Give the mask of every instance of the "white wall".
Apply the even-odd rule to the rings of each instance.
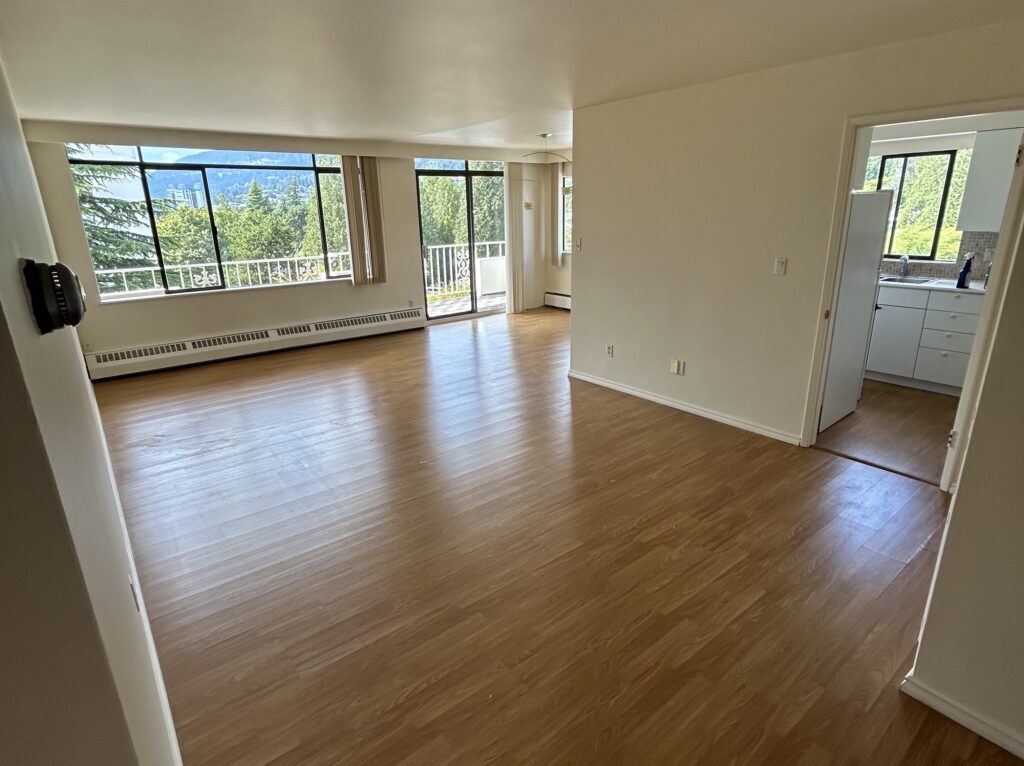
[[[808,407],[814,353],[829,250],[847,118],[1024,96],[1024,23],[1014,22],[809,62],[701,85],[578,110],[574,114],[574,181],[575,229],[585,243],[573,262],[572,370],[728,418],[790,440],[798,439]],[[771,276],[776,255],[790,259],[787,277]],[[687,360],[685,377],[668,373],[670,357]],[[608,343],[615,343],[615,358],[604,356]]]
[[[949,516],[916,661],[906,689],[1024,757],[1024,514],[1024,473],[1019,468],[1024,462],[1021,435],[1024,431],[1024,409],[1021,405],[1024,378],[1024,256],[1018,249],[982,390],[958,488]]]
[[[138,761],[146,766],[161,766],[181,763],[145,610],[137,612],[130,587],[135,573],[97,409],[75,332],[62,330],[42,337],[35,327],[27,303],[19,265],[20,257],[52,263],[54,253],[26,146],[7,84],[0,70],[0,236],[0,305],[6,318],[17,359],[3,358],[5,370],[19,364],[49,464],[78,562]],[[60,726],[63,705],[92,704],[105,711],[102,686],[97,684],[95,704],[88,699],[53,699],[53,724],[45,733],[51,737],[74,736],[77,732]],[[85,746],[74,760],[16,759],[10,763],[82,762],[125,763],[124,753],[112,753],[109,760],[90,760]],[[3,464],[4,486],[27,481],[46,481],[46,465],[36,475],[7,474],[17,466]],[[56,541],[31,549],[43,557]],[[59,673],[66,663],[56,659],[47,672]],[[4,407],[18,407],[19,398],[4,396]],[[30,577],[30,569],[8,573],[4,576]],[[54,583],[44,582],[39,592],[47,593]],[[35,608],[44,609],[52,603],[42,600]],[[68,682],[68,695],[77,684]],[[5,496],[16,503],[18,494]],[[4,621],[18,617],[5,613]],[[53,747],[41,743],[41,752]],[[41,617],[28,613],[26,620]],[[14,438],[5,429],[4,438]],[[40,680],[41,688],[51,683]]]
[[[547,259],[545,287],[546,291],[567,295],[571,295],[571,269],[572,253],[561,253],[561,263],[555,263],[554,259]],[[559,192],[550,203],[553,207],[552,221],[555,228],[553,235],[555,239],[555,246],[561,249],[561,208],[562,202],[559,183]],[[573,175],[572,162],[563,162],[560,166],[562,175]]]
[[[115,302],[101,303],[63,144],[31,142],[30,150],[59,259],[78,272],[87,292],[88,319],[78,331],[86,351],[104,351],[143,344],[213,335],[253,328],[264,328],[424,305],[415,178],[412,159],[382,158],[380,164],[389,279],[385,284],[355,287],[351,282],[334,280],[318,283],[243,290],[227,290]],[[271,150],[275,140],[266,140]]]

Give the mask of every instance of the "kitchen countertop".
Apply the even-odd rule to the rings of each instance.
[[[983,279],[970,280],[969,287],[962,289],[956,288],[956,279],[934,279],[928,282],[920,284],[912,284],[896,282],[888,282],[879,280],[880,286],[904,289],[919,289],[943,291],[960,293],[981,294],[985,294],[984,283]]]

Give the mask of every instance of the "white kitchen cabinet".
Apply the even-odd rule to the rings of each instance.
[[[880,287],[867,363],[867,374],[878,373],[880,379],[911,386],[918,382],[920,387],[934,390],[934,384],[956,388],[962,387],[985,295],[975,292],[884,285]]]
[[[922,308],[912,308],[888,305],[881,305],[875,313],[867,364],[867,370],[905,377],[913,377],[926,311]]]
[[[977,132],[956,228],[961,231],[999,231],[1001,222],[1013,173],[1016,154],[1024,130],[1017,128]]]
[[[958,387],[963,385],[970,354],[929,348],[921,348],[918,353],[917,360],[913,377],[916,379]]]

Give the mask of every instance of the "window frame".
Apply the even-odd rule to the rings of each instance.
[[[566,179],[572,179],[573,175],[569,175],[560,172],[559,194],[560,198],[559,213],[559,228],[560,250],[563,255],[571,255],[574,249],[572,239],[566,240],[566,204],[567,198],[571,200],[573,193],[573,185],[572,180],[566,185]]]
[[[465,177],[466,184],[467,223],[470,253],[475,253],[475,230],[473,213],[474,209],[472,183],[472,177],[505,177],[505,170],[469,170],[469,160],[461,160],[464,169],[450,169],[414,168],[417,194],[417,221],[420,235],[421,259],[425,257],[426,247],[423,238],[422,212],[420,194],[420,177],[427,176]],[[478,312],[478,303],[476,293],[476,271],[475,264],[470,268],[470,294],[471,302],[468,310],[431,318],[428,310],[428,319],[446,319],[457,316],[471,315]],[[420,272],[423,286],[424,306],[428,305],[426,278],[421,262]],[[506,197],[504,204],[507,216],[508,201]],[[508,235],[506,230],[506,244]]]
[[[905,255],[911,260],[935,261],[948,201],[952,178],[958,154],[958,149],[947,150],[886,154],[880,155],[878,175],[875,190],[881,191],[887,160],[903,160],[899,180],[895,193],[891,230],[887,232],[888,238],[883,254],[883,258],[898,259]],[[947,156],[948,163],[929,255],[919,255],[892,253],[892,247],[898,225],[900,208],[907,166],[910,159],[931,156]]]
[[[278,170],[288,172],[313,172],[313,186],[316,197],[325,280],[343,280],[354,281],[353,273],[332,275],[330,265],[319,175],[340,175],[344,184],[343,172],[340,166],[322,166],[317,164],[317,152],[310,152],[311,165],[307,166],[285,165],[266,165],[235,163],[206,163],[156,162],[143,160],[142,145],[133,145],[139,160],[102,160],[67,157],[69,167],[77,165],[125,166],[137,168],[139,172],[158,266],[163,287],[163,296],[224,290],[242,290],[313,284],[317,282],[284,282],[277,284],[227,288],[216,221],[206,169],[253,170]],[[147,170],[184,170],[199,171],[202,178],[220,284],[211,286],[176,289],[170,289],[156,224],[156,217],[148,181]],[[161,295],[148,292],[145,296],[127,294],[105,299],[102,293],[98,294],[99,303],[107,303],[156,297]],[[90,247],[90,264],[95,273],[96,268]]]

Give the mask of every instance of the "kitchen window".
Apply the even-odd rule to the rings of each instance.
[[[339,156],[280,152],[222,151],[182,148],[66,144],[66,148],[88,243],[101,301],[228,288],[247,288],[353,277],[345,191]]]
[[[971,156],[971,149],[934,152],[884,155],[869,157],[864,189],[884,190],[891,189],[894,193],[885,239],[885,257],[896,258],[906,255],[914,259],[956,261],[962,234],[956,227]]]

